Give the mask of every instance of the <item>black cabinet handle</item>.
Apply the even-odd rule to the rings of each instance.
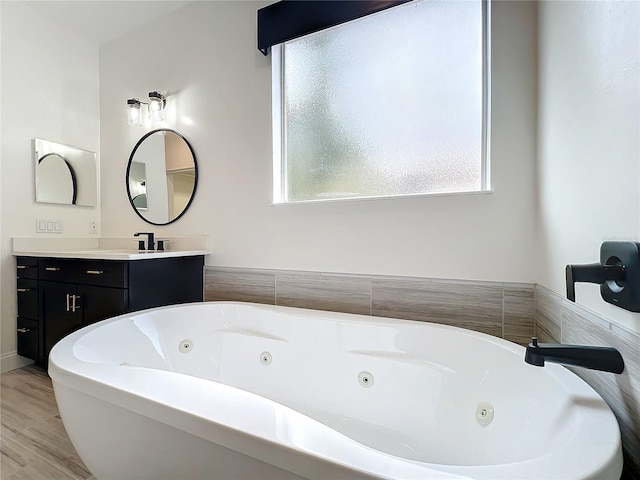
[[[100,275],[104,273],[104,271],[100,270],[87,270],[86,273],[89,274],[96,275]]]
[[[48,271],[53,271],[55,272],[60,270],[60,268],[58,267],[46,267],[45,270]]]
[[[18,328],[17,331],[19,333],[27,333],[31,331],[31,329],[25,328]]]
[[[25,265],[17,265],[17,269],[26,269],[31,268],[31,266]]]
[[[29,288],[17,288],[17,292],[19,293],[23,293],[31,291],[31,289]]]

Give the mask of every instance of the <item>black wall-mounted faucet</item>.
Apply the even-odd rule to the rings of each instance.
[[[584,282],[600,284],[600,290],[603,300],[624,309],[634,312],[640,312],[640,243],[621,241],[608,241],[601,244],[600,255],[600,262],[582,265],[566,265],[566,286],[567,298],[575,302],[575,282]]]
[[[538,343],[537,338],[534,337],[526,349],[525,358],[525,362],[535,366],[545,366],[545,361],[619,374],[624,371],[624,361],[621,355],[617,349],[610,347],[604,347],[573,345]]]
[[[138,232],[134,234],[134,237],[137,237],[141,235],[146,235],[147,237],[147,243],[146,250],[148,250],[153,251],[155,248],[154,233],[150,232]],[[139,243],[139,250],[145,250],[144,245],[144,241],[140,241]]]
[[[567,298],[575,303],[575,282],[582,282],[595,283],[602,285],[608,281],[612,281],[619,285],[624,283],[626,277],[624,265],[603,265],[599,263],[579,265],[566,265],[566,275]]]

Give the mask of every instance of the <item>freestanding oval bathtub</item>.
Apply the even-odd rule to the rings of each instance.
[[[213,302],[166,307],[124,315],[86,327],[64,338],[50,351],[49,372],[64,425],[81,458],[97,479],[381,479],[617,479],[623,471],[619,427],[608,405],[584,382],[562,366],[534,367],[523,362],[524,348],[498,338],[458,328],[403,320],[249,304]]]

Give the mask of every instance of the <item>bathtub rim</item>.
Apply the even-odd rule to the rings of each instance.
[[[90,325],[67,336],[52,349],[49,361],[49,373],[53,381],[79,392],[130,410],[149,418],[188,432],[206,440],[245,453],[246,442],[254,443],[252,456],[266,462],[304,476],[304,471],[291,470],[289,462],[281,464],[272,462],[273,456],[263,456],[264,441],[280,452],[275,457],[286,456],[291,452],[338,464],[364,474],[381,474],[374,470],[359,467],[350,462],[343,462],[321,451],[315,451],[266,435],[258,434],[250,428],[235,428],[225,423],[224,419],[216,419],[196,402],[185,412],[184,404],[157,396],[141,395],[138,389],[144,383],[152,390],[153,384],[169,379],[185,383],[185,387],[204,384],[204,390],[208,390],[207,384],[215,384],[214,388],[230,395],[251,396],[253,400],[269,403],[287,411],[294,421],[299,415],[314,422],[321,423],[305,414],[254,393],[221,383],[176,372],[159,370],[150,368],[91,363],[77,359],[73,353],[73,344],[84,335],[107,324],[124,320],[130,320],[154,311],[178,309],[188,307],[204,307],[209,304],[220,305],[244,305],[255,308],[282,311],[314,318],[335,320],[338,314],[340,321],[386,325],[390,324],[423,325],[480,338],[502,348],[524,355],[524,347],[487,334],[448,325],[391,318],[333,312],[241,302],[197,302],[156,308],[125,314]],[[468,471],[478,468],[487,469],[501,468],[506,476],[497,478],[509,478],[509,466],[517,466],[517,471],[528,468],[537,469],[540,463],[553,462],[555,458],[570,456],[570,442],[565,442],[557,449],[540,456],[516,462],[478,466],[453,466],[423,462],[395,456],[360,443],[331,428],[326,427],[364,449],[384,458],[406,472],[408,478],[426,478],[425,473],[432,473],[438,478],[467,478]],[[601,462],[600,470],[610,464],[610,458],[621,456],[621,444],[619,426],[606,402],[587,383],[572,372],[558,365],[547,365],[548,372],[562,385],[576,387],[597,398],[607,409],[599,414],[613,419],[617,433],[617,443],[611,447],[612,453]],[[212,423],[223,430],[222,439],[203,432],[196,433],[199,429],[194,420]],[[136,374],[125,380],[113,373],[121,373],[123,367]],[[418,476],[408,475],[419,467]],[[152,402],[156,408],[150,409],[146,402]]]

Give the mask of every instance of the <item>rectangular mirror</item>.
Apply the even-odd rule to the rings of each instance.
[[[97,176],[96,153],[65,145],[45,140],[33,138],[35,166],[35,182],[36,202],[84,206],[97,206]]]

